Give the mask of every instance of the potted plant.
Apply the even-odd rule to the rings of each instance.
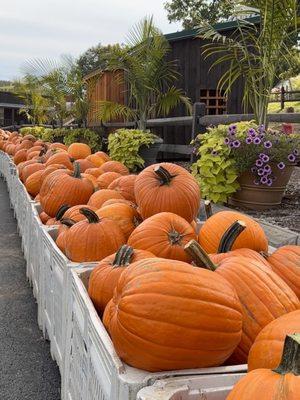
[[[257,126],[253,121],[244,123],[238,123],[230,126],[222,125],[215,128],[210,128],[208,133],[198,136],[196,143],[197,148],[196,152],[200,157],[192,167],[193,173],[200,182],[203,196],[215,202],[227,202],[231,204],[259,210],[265,209],[280,204],[293,169],[300,151],[300,135],[287,135],[278,131],[267,130],[262,126]]]
[[[112,159],[123,163],[130,171],[134,172],[156,162],[156,158],[160,146],[163,141],[155,135],[147,131],[130,129],[120,129],[109,135],[108,140],[108,150]]]

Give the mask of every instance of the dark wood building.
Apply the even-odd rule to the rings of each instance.
[[[6,126],[23,124],[28,123],[27,119],[25,115],[19,113],[19,110],[24,107],[23,101],[18,96],[13,93],[5,91],[0,91],[0,127],[4,127]]]

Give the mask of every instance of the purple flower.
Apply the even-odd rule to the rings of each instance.
[[[265,142],[264,143],[264,147],[268,149],[272,147],[272,142],[271,141],[267,141]]]
[[[260,133],[264,133],[265,131],[265,127],[263,124],[258,127],[258,132]]]
[[[259,185],[261,183],[257,180],[255,180],[252,182],[256,185]]]
[[[229,146],[231,147],[229,148],[234,148],[234,146],[233,142],[230,142]]]
[[[264,176],[261,177],[260,182],[263,184],[267,184],[268,180],[268,177],[264,175]]]
[[[256,135],[256,133],[255,129],[251,128],[248,130],[248,136],[253,137],[257,136]]]
[[[247,145],[248,144],[251,144],[253,140],[252,139],[250,136],[248,136],[245,141]]]
[[[259,145],[261,143],[261,139],[257,137],[255,137],[253,141],[253,142],[255,145]]]
[[[258,167],[262,167],[263,165],[263,161],[261,159],[257,159],[256,162],[256,166]]]
[[[264,174],[264,169],[263,168],[259,168],[257,171],[257,173],[259,176],[263,176]]]
[[[216,156],[218,155],[218,152],[216,150],[212,150],[211,155]]]
[[[270,159],[268,155],[264,155],[262,158],[262,161],[265,163],[269,162]]]
[[[233,143],[234,148],[236,148],[240,147],[241,144],[239,140],[235,140]]]
[[[268,186],[272,186],[273,182],[273,179],[269,178],[268,177],[267,184]]]
[[[297,159],[296,158],[294,154],[289,154],[288,156],[288,160],[291,162],[293,162]]]
[[[251,170],[252,173],[256,173],[257,171],[257,167],[252,167]]]
[[[259,157],[262,161],[263,159],[266,154],[262,153],[261,154],[260,152]]]
[[[293,152],[294,155],[297,156],[299,155],[299,151],[296,149],[294,149]]]
[[[237,129],[236,125],[230,125],[228,129],[228,131],[229,135],[234,136],[236,133],[236,129]]]
[[[271,165],[266,165],[264,168],[265,175],[266,174],[270,174],[272,171],[271,167],[269,166]]]
[[[281,170],[283,170],[285,167],[285,163],[283,162],[281,162],[277,164],[277,167]]]
[[[227,136],[224,140],[224,144],[229,145],[230,144],[230,140]]]

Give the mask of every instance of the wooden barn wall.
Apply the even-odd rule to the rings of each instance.
[[[97,112],[99,109],[99,102],[107,100],[124,104],[125,98],[125,87],[124,82],[122,78],[123,72],[119,71],[115,72],[108,71],[104,71],[103,73],[89,79],[87,87],[88,92],[88,96],[90,100],[91,104],[91,108],[88,115],[88,126],[95,126],[99,125],[99,119],[97,116]],[[122,80],[120,83],[120,79]]]

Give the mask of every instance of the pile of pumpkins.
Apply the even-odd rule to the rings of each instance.
[[[300,392],[300,247],[292,245],[282,247],[268,255],[268,240],[260,224],[249,217],[234,211],[222,211],[212,215],[207,204],[208,215],[201,227],[197,222],[200,202],[200,189],[193,176],[180,166],[170,163],[162,163],[149,166],[137,175],[130,174],[125,165],[113,160],[104,152],[93,153],[87,144],[74,143],[68,147],[60,143],[46,143],[29,135],[22,137],[16,132],[11,133],[1,131],[0,136],[0,149],[11,155],[17,167],[19,175],[28,192],[42,207],[40,218],[45,225],[58,225],[57,247],[73,262],[100,261],[90,275],[88,291],[98,313],[111,337],[119,357],[133,367],[149,371],[158,371],[207,367],[248,363],[250,372],[236,386],[227,399],[296,399]],[[267,388],[269,397],[264,397],[260,392],[263,385]]]

